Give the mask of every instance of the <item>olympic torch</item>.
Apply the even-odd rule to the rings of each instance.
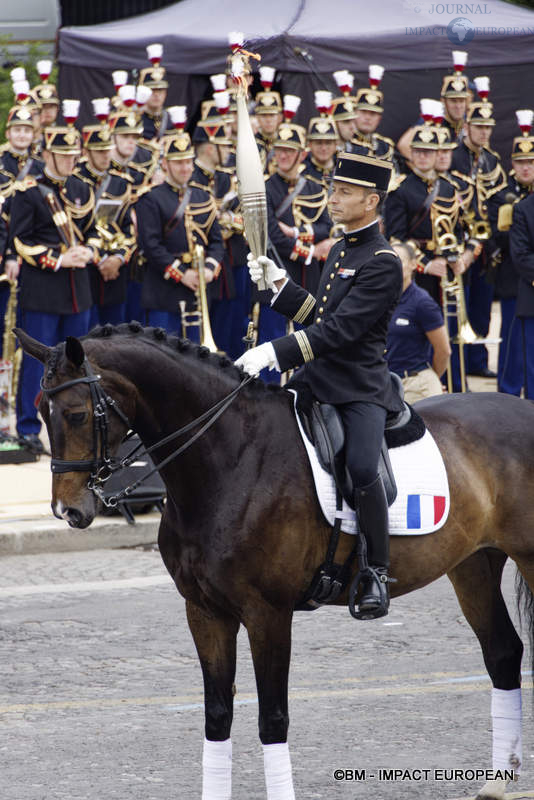
[[[247,106],[246,57],[238,50],[231,58],[233,79],[236,85],[237,127],[236,168],[239,195],[245,231],[251,253],[255,259],[266,255],[268,230],[267,221],[267,209],[264,177],[259,152],[252,128]],[[260,290],[265,290],[268,286],[263,278],[257,285]]]

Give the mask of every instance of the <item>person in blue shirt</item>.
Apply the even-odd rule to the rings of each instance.
[[[448,335],[444,324],[442,310],[430,294],[411,280],[417,262],[415,254],[408,243],[400,243],[393,246],[401,260],[403,273],[403,292],[391,318],[388,328],[386,356],[390,369],[401,377],[405,392],[405,399],[412,404],[423,398],[441,394],[443,390],[440,378],[446,370],[451,351]]]

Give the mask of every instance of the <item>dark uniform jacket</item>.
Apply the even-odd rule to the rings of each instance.
[[[401,411],[402,404],[397,394],[393,391],[385,354],[388,323],[402,292],[402,271],[399,259],[375,223],[370,227],[345,235],[331,250],[324,268],[316,298],[290,280],[276,297],[273,308],[307,328],[272,341],[281,371],[305,364],[304,368],[296,374],[295,378],[306,382],[317,400],[334,404],[360,401],[373,402],[391,411]]]
[[[38,188],[39,183],[53,190],[61,206],[72,221],[76,244],[83,244],[94,247],[98,253],[96,232],[94,228],[94,195],[90,185],[73,175],[61,184],[43,173],[35,177],[27,177],[19,186],[12,199],[10,235],[22,263],[19,279],[19,300],[21,309],[58,314],[69,314],[87,310],[92,303],[88,268],[60,268],[54,272],[58,259],[67,248],[53,219],[51,210]]]
[[[268,216],[268,230],[270,243],[273,247],[275,262],[279,258],[292,280],[314,294],[317,289],[321,268],[320,262],[313,257],[309,265],[304,264],[308,258],[310,245],[328,238],[331,227],[331,222],[327,208],[327,194],[322,186],[308,179],[304,181],[300,190],[281,214],[277,214],[285,199],[296,187],[276,172],[266,180],[266,193]],[[299,237],[295,240],[285,235],[278,226],[279,221],[298,229]],[[294,183],[298,184],[300,174]]]
[[[509,230],[503,230],[499,222],[500,209],[512,212],[512,208],[505,209],[505,207],[524,199],[531,193],[532,187],[520,184],[512,171],[509,176],[506,188],[489,195],[487,201],[488,217],[492,230],[492,239],[495,243],[496,247],[494,254],[496,258],[495,277],[495,289],[497,296],[503,299],[516,297],[519,278],[510,255]]]
[[[514,206],[513,221],[509,237],[511,258],[519,276],[517,295],[516,312],[517,317],[534,317],[534,195],[532,194]]]
[[[16,154],[9,146],[5,146],[1,149],[0,160],[0,194],[3,199],[0,209],[1,220],[0,225],[0,261],[17,257],[13,250],[12,241],[9,237],[9,231],[11,200],[16,184],[19,175],[39,175],[44,167],[43,161],[33,156]]]
[[[395,154],[395,144],[393,140],[378,133],[364,134],[358,131],[354,135],[350,142],[350,152],[355,154],[368,156],[382,159],[392,161]]]
[[[235,167],[227,166],[217,169],[215,174],[214,191],[219,213],[219,222],[225,246],[225,253],[219,278],[214,286],[213,299],[233,299],[236,295],[235,284],[233,272],[234,268],[247,263],[248,245],[243,234],[244,228],[239,199],[237,192],[237,181],[235,173]]]
[[[96,305],[105,306],[126,301],[128,276],[128,262],[136,245],[136,240],[130,206],[130,191],[133,180],[111,168],[104,176],[94,172],[86,160],[78,164],[74,174],[91,186],[96,198],[98,194],[98,202],[108,199],[120,200],[121,204],[115,221],[105,224],[99,217],[98,208],[95,208],[95,221],[97,233],[99,237],[99,250],[102,258],[111,255],[118,255],[123,261],[118,277],[113,280],[104,281],[96,265],[90,263],[89,268],[93,301]],[[101,188],[105,183],[105,190],[101,193]]]
[[[303,167],[301,174],[306,176],[322,185],[327,191],[329,191],[335,164],[335,159],[332,159],[332,164],[331,168],[326,168],[316,162],[311,152],[306,155],[306,156],[302,163]]]
[[[143,126],[143,139],[146,141],[150,141],[156,137],[161,138],[164,134],[173,132],[174,128],[168,112],[164,110],[158,114],[153,114],[145,109],[141,117],[141,121]]]
[[[184,271],[191,266],[190,251],[195,242],[205,247],[205,258],[220,264],[225,250],[216,216],[217,209],[213,196],[197,186],[190,186],[190,195],[186,210],[180,221],[173,220],[183,198],[178,189],[166,181],[144,194],[138,201],[136,209],[138,223],[139,243],[145,255],[146,263],[142,291],[142,304],[145,309],[179,312],[179,300],[185,300],[191,306],[195,301],[194,291],[171,278],[165,279],[165,271],[177,258],[180,262],[180,270]],[[188,238],[186,227],[186,218],[191,220],[192,228]],[[206,267],[214,269],[215,264],[207,260]]]

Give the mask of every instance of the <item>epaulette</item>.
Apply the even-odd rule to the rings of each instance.
[[[379,139],[386,142],[386,143],[394,148],[395,146],[395,141],[390,138],[379,133],[375,133],[374,135]]]
[[[392,255],[397,258],[399,258],[399,255],[393,250],[386,249],[382,249],[382,250],[375,251],[374,256],[376,256],[380,254],[387,254]]]
[[[129,183],[133,184],[134,180],[132,176],[127,173],[123,173],[118,170],[112,168],[108,170],[108,174],[122,179],[127,181]]]
[[[231,167],[220,166],[216,168],[216,172],[234,175],[235,171],[235,168]]]
[[[319,178],[310,173],[306,173],[305,175],[306,179],[312,182],[317,184],[323,188],[324,188],[324,186],[323,181]]]
[[[474,185],[474,180],[468,175],[457,170],[452,170],[451,175],[456,177],[463,181],[463,182],[467,183],[471,185]]]
[[[14,181],[12,189],[14,191],[25,191],[33,187],[37,187],[38,183],[34,176],[28,175],[21,181]]]
[[[400,187],[404,180],[408,177],[406,173],[402,173],[391,177],[388,189],[388,193],[395,191]]]
[[[75,171],[72,176],[77,178],[92,188],[93,187],[93,183],[90,179],[79,172]]]
[[[201,184],[196,182],[197,181],[189,181],[188,186],[200,189],[211,196],[213,195],[213,190],[209,187],[206,185]]]

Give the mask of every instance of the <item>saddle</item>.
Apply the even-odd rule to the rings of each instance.
[[[345,434],[340,414],[335,406],[313,400],[311,405],[299,404],[299,416],[310,441],[314,444],[319,462],[326,471],[333,476],[336,485],[349,507],[354,509],[354,488],[345,460]],[[387,417],[379,464],[379,473],[383,480],[389,507],[397,498],[397,488],[389,455],[389,447],[403,445],[421,438],[425,431],[424,422],[404,400],[404,389],[400,378],[394,373],[389,373],[395,390],[403,402],[403,408],[400,412],[391,414]]]

